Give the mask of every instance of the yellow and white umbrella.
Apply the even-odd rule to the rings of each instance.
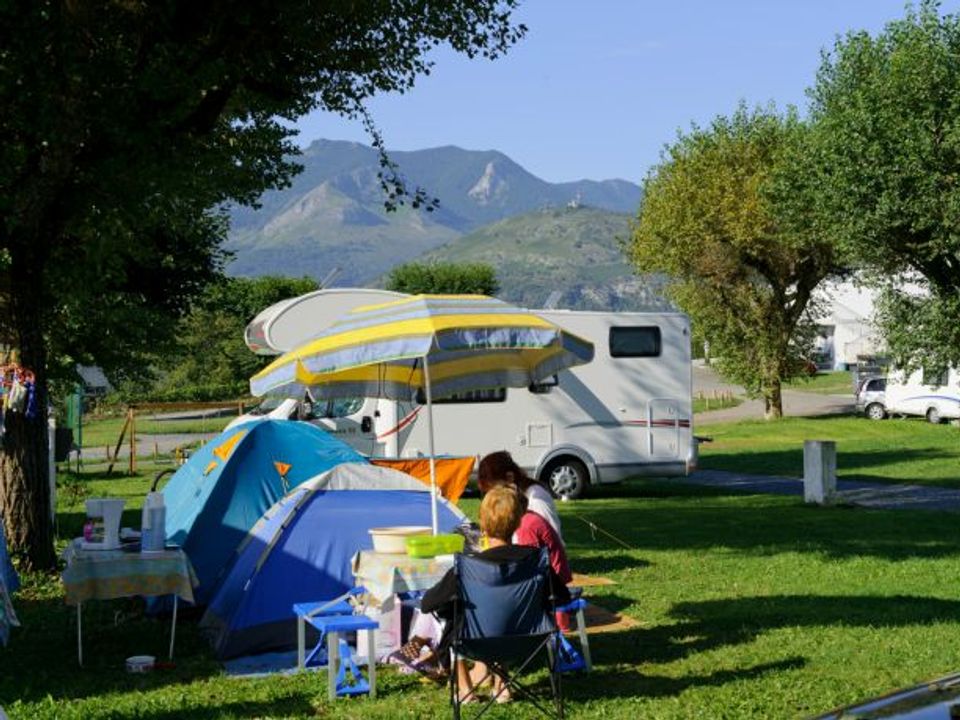
[[[406,401],[422,390],[427,399],[430,461],[434,458],[432,399],[474,390],[504,387],[527,387],[564,369],[592,361],[594,345],[531,312],[483,295],[417,295],[399,300],[357,308],[315,338],[278,358],[249,381],[252,394],[300,397],[308,390],[317,399],[340,397],[379,397]],[[435,475],[431,461],[431,485],[435,494]]]

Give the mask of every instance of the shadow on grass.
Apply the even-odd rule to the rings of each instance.
[[[210,657],[209,647],[200,636],[195,622],[179,621],[177,627],[174,667],[140,675],[131,675],[125,672],[125,658],[137,654],[153,654],[162,662],[166,662],[169,645],[170,618],[150,618],[143,614],[143,601],[134,599],[90,602],[83,605],[83,631],[84,667],[79,667],[77,659],[76,608],[64,604],[62,597],[38,599],[24,598],[21,592],[12,599],[21,624],[11,634],[9,646],[0,653],[0,706],[10,705],[16,700],[32,702],[51,696],[58,699],[75,699],[140,690],[145,691],[169,685],[186,684],[221,673],[221,666]]]
[[[318,710],[301,694],[292,694],[287,696],[258,701],[236,701],[218,702],[208,707],[192,707],[184,709],[161,710],[152,711],[141,708],[126,712],[112,711],[109,717],[114,720],[219,720],[223,718],[234,717],[260,718],[265,717],[314,717]]]
[[[703,675],[691,675],[678,678],[645,674],[639,671],[621,668],[595,667],[591,673],[570,679],[564,678],[564,696],[576,701],[603,700],[613,698],[654,698],[675,696],[692,687],[716,687],[732,682],[756,679],[769,673],[801,669],[807,663],[802,657],[793,657],[774,662],[765,663],[733,670],[721,670]],[[617,632],[618,636],[631,634]]]
[[[575,516],[585,522],[565,521],[565,538],[574,553],[601,549],[628,557],[645,551],[732,550],[748,555],[771,555],[783,552],[816,553],[835,558],[871,556],[893,560],[916,558],[936,558],[960,555],[960,537],[956,532],[956,514],[950,513],[869,510],[806,506],[798,499],[770,496],[720,495],[698,487],[641,482],[634,485],[659,487],[663,501],[610,503],[604,500],[580,502]],[[587,523],[593,523],[631,546],[635,551],[618,550],[614,542],[598,533],[594,535]],[[611,560],[598,562],[599,567],[615,568]],[[625,566],[638,560],[622,560],[620,565]]]
[[[584,555],[578,555],[570,563],[572,571],[583,574],[601,576],[605,574],[624,570],[645,568],[651,565],[649,561],[626,554]]]
[[[866,451],[848,450],[843,447],[843,440],[839,438],[837,452],[838,469],[844,476],[840,479],[900,483],[936,484],[960,488],[960,480],[945,478],[930,479],[925,473],[925,463],[959,458],[958,451],[945,448],[896,448]],[[794,449],[752,451],[740,448],[736,453],[721,453],[713,454],[705,451],[700,460],[700,468],[752,474],[800,478],[803,474],[803,446],[798,444]],[[897,479],[867,474],[871,469],[886,467],[890,465],[900,466]]]

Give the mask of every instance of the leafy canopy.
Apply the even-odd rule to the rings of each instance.
[[[391,270],[387,277],[386,289],[411,294],[427,293],[442,294],[473,294],[494,295],[500,289],[494,268],[486,263],[472,262],[457,263],[451,262],[438,262],[424,263],[412,262],[397,266]]]
[[[690,315],[699,333],[708,339],[721,371],[766,399],[768,417],[781,415],[780,382],[800,372],[813,335],[811,292],[832,268],[832,246],[815,239],[804,226],[782,220],[778,212],[792,194],[787,192],[790,175],[783,170],[791,159],[799,156],[808,131],[792,112],[781,116],[772,109],[751,111],[742,106],[730,117],[717,117],[708,128],[694,127],[665,150],[662,162],[650,172],[644,183],[644,196],[628,250],[639,272],[663,272],[670,277],[665,292]]]
[[[960,15],[941,15],[938,2],[926,0],[874,37],[862,31],[845,35],[823,59],[811,97],[811,117],[816,126],[817,204],[815,213],[821,233],[835,238],[852,263],[864,268],[871,279],[887,289],[878,313],[890,348],[903,364],[960,364],[960,58]],[[919,291],[904,292],[903,283],[919,284]]]

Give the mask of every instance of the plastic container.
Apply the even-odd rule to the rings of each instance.
[[[148,655],[129,656],[126,660],[126,670],[130,673],[145,673],[153,670],[155,663],[155,657]]]
[[[162,492],[149,492],[143,505],[142,518],[141,548],[143,552],[158,552],[163,551],[166,539],[165,530],[165,507]]]
[[[429,535],[413,536],[406,538],[406,551],[409,557],[426,558],[462,552],[464,545],[464,537],[459,534],[440,534],[436,536]]]
[[[394,526],[390,527],[371,528],[369,532],[372,538],[373,548],[376,552],[391,554],[403,554],[407,553],[406,544],[406,539],[411,536],[429,535],[432,529],[427,526]]]

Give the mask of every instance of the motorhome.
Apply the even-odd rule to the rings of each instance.
[[[925,417],[929,422],[934,423],[960,418],[960,370],[952,368],[934,370],[922,369],[908,373],[902,370],[893,370],[888,375],[885,388],[884,404],[887,415],[908,415]]]
[[[677,312],[585,312],[543,309],[536,313],[595,344],[595,357],[591,363],[564,371],[527,388],[499,388],[434,399],[435,447],[439,454],[468,456],[506,449],[532,475],[542,480],[560,497],[578,498],[590,485],[611,482],[638,475],[663,477],[685,475],[696,465],[696,451],[692,423],[692,372],[689,318]],[[310,419],[369,456],[416,457],[427,454],[428,434],[423,396],[403,402],[373,398],[341,399],[313,404],[309,398],[283,400],[268,416]],[[288,351],[331,325],[351,302],[356,306],[381,301],[372,291],[333,289],[312,294],[262,312],[247,331],[248,344],[259,353]],[[335,299],[338,312],[332,315],[325,300]],[[300,319],[290,322],[292,312]]]

